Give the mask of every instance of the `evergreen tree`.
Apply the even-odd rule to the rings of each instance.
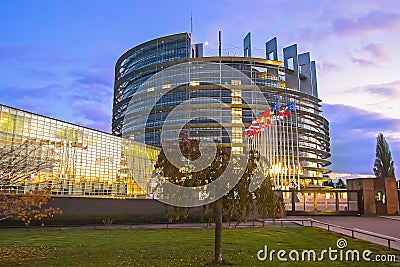
[[[394,165],[388,143],[386,141],[382,133],[380,133],[377,138],[376,153],[376,157],[373,170],[377,178],[384,178],[395,177]]]

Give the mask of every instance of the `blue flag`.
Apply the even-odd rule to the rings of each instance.
[[[271,115],[279,115],[279,108],[280,110],[279,102],[275,103],[271,108]]]
[[[291,112],[295,112],[296,110],[296,102],[295,101],[291,103],[292,104],[287,105],[287,110]]]

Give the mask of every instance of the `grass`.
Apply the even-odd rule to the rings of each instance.
[[[68,228],[63,230],[48,228],[34,228],[30,229],[0,229],[0,266],[145,266],[212,266],[214,229],[177,229],[119,230],[115,229],[101,230],[96,230],[77,228]],[[307,227],[289,227],[285,228],[254,228],[224,229],[223,236],[223,257],[226,264],[230,266],[265,266],[271,264],[270,262],[260,262],[257,258],[258,251],[268,244],[268,249],[284,249],[288,251],[295,248],[301,252],[304,249],[313,249],[317,251],[331,247],[336,249],[336,241],[341,236],[324,230]],[[372,250],[374,254],[394,254],[396,251],[388,251],[383,247],[366,242],[345,237],[348,243],[347,249]],[[324,266],[341,266],[345,264],[349,266],[396,266],[396,265],[359,262],[334,262],[325,257]],[[304,266],[306,262],[281,262],[275,259],[272,266]],[[309,263],[306,265],[315,266],[321,266],[321,262]]]

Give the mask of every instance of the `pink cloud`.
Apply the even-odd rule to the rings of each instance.
[[[376,58],[383,59],[388,58],[390,55],[389,49],[384,44],[380,43],[372,43],[364,47],[364,50],[368,51],[372,56]]]
[[[352,57],[352,62],[353,62],[360,65],[360,66],[367,67],[377,67],[378,65],[374,62],[370,60],[359,58]]]
[[[325,61],[322,61],[322,63],[317,63],[318,70],[322,70],[327,73],[331,71],[339,71],[341,69],[340,65],[333,63]]]
[[[395,29],[400,25],[400,14],[394,13],[384,13],[380,11],[374,11],[368,13],[364,16],[354,19],[349,18],[345,18],[339,19],[333,22],[333,30],[336,34],[341,35],[356,35],[367,34],[373,31],[386,31],[390,30]]]

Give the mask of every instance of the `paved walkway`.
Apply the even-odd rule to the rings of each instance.
[[[363,217],[353,216],[312,216],[308,217],[302,216],[290,216],[282,220],[282,223],[279,219],[274,226],[269,220],[265,225],[267,227],[299,227],[303,224],[300,220],[306,220],[309,218],[313,220],[353,229],[364,233],[354,233],[355,238],[364,240],[381,245],[388,247],[388,241],[384,239],[367,235],[366,233],[377,235],[382,237],[386,237],[391,239],[395,239],[395,242],[392,241],[390,245],[392,249],[400,250],[400,216]],[[112,224],[108,227],[103,225],[91,226],[80,226],[74,227],[68,226],[64,227],[60,226],[48,227],[42,229],[64,230],[75,228],[98,229],[103,229],[107,228],[114,229],[155,229],[178,228],[214,228],[214,223],[210,226],[206,223],[173,224],[163,223],[158,224],[126,225],[118,225]],[[238,227],[240,228],[251,227],[263,227],[262,223],[259,221],[250,221],[246,223],[241,223]],[[330,231],[336,232],[344,235],[351,236],[351,231],[335,227],[330,227]],[[319,224],[314,222],[313,226],[325,229],[327,229],[326,225]],[[235,222],[232,222],[230,226],[226,223],[224,223],[224,228],[235,228]],[[304,221],[304,226],[310,226],[310,222]],[[299,221],[293,222],[298,219]]]
[[[360,230],[366,233],[373,233],[380,236],[387,237],[391,238],[396,240],[396,242],[391,242],[391,248],[395,249],[400,250],[400,216],[367,217],[349,216],[315,216],[313,217],[309,217],[315,220],[340,226],[350,228],[356,230]],[[366,234],[362,233],[358,233],[354,233],[355,238],[361,239],[378,244],[386,246],[388,245],[388,241],[380,238],[370,236]],[[332,231],[351,236],[351,232],[347,230],[333,227],[329,227]],[[313,224],[315,226],[326,229],[328,227],[325,225]]]
[[[96,225],[74,226],[46,226],[45,228],[37,227],[39,229],[47,230],[52,229],[56,230],[79,229],[77,228],[84,229],[179,229],[186,228],[191,229],[210,228],[214,228],[215,224],[213,223],[210,225],[204,222],[205,223],[160,223],[156,224],[152,223],[146,224],[111,224],[107,226],[103,225]],[[227,223],[223,223],[223,228],[244,228],[259,227],[263,227],[262,221],[256,221],[250,220],[244,224],[243,222],[236,226],[236,222]],[[289,221],[277,221],[274,225],[271,221],[267,221],[264,226],[267,227],[299,227],[301,226],[297,223]],[[22,228],[21,226],[16,228]]]

